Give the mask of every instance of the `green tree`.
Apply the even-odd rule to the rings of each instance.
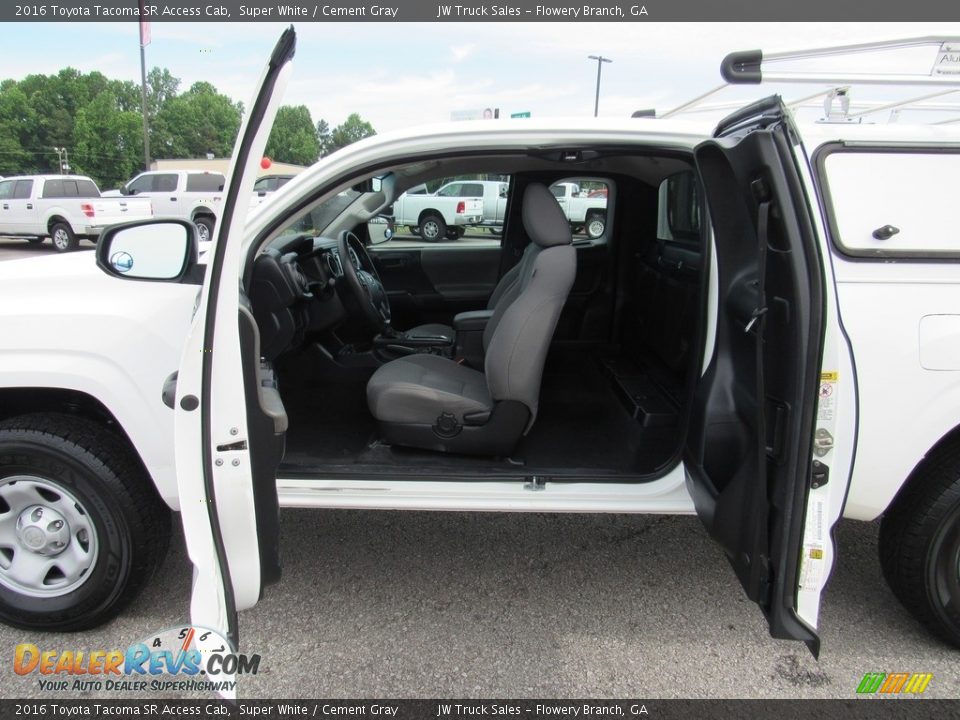
[[[376,131],[370,123],[363,120],[358,113],[352,113],[343,123],[335,128],[331,133],[328,150],[328,154],[342,148],[359,140],[375,135]]]
[[[319,149],[319,154],[321,157],[325,156],[329,153],[330,135],[330,129],[328,124],[324,119],[320,119],[316,125],[316,133]]]
[[[240,125],[242,106],[216,90],[209,82],[196,82],[187,92],[167,100],[162,106],[153,122],[151,142],[151,154],[157,158],[185,158],[204,157],[209,151],[218,157],[230,156]]]
[[[265,151],[267,156],[279,162],[307,165],[315,163],[320,154],[320,146],[310,113],[306,105],[298,106],[283,106],[279,108]]]
[[[71,162],[75,172],[90,175],[104,188],[116,187],[134,175],[142,166],[142,116],[136,111],[122,109],[120,99],[113,93],[108,91],[100,94],[77,113],[73,135]]]
[[[30,129],[36,122],[35,114],[26,96],[16,83],[11,82],[0,85],[0,175],[17,174],[36,167],[33,154],[29,148],[32,141]]]
[[[147,73],[147,103],[148,113],[150,118],[156,117],[160,110],[167,102],[176,97],[181,81],[164,68],[154,67]]]

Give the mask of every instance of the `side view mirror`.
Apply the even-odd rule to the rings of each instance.
[[[96,251],[97,265],[107,274],[118,278],[170,282],[198,282],[192,269],[197,266],[197,245],[196,230],[192,223],[185,221],[164,219],[142,221],[108,227],[98,240]]]
[[[128,196],[134,194],[136,194],[125,184],[119,188],[119,192],[124,196]]]
[[[395,234],[394,218],[391,216],[380,214],[368,223],[368,228],[370,241],[370,245],[377,245],[387,242],[393,238]]]
[[[257,193],[259,197],[265,197],[267,193],[266,191],[262,190],[261,190]]]

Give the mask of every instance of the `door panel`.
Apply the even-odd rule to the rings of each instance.
[[[368,249],[390,298],[394,326],[402,330],[421,324],[435,322],[451,323],[453,316],[459,312],[484,308],[497,283],[502,248],[493,244],[479,247],[411,247],[391,248],[388,243]]]
[[[286,419],[279,396],[261,369],[256,322],[236,284],[241,274],[246,218],[259,165],[289,74],[296,38],[292,27],[283,33],[266,67],[234,148],[221,218],[211,250],[194,322],[185,344],[178,375],[175,420],[177,480],[186,545],[195,570],[190,609],[192,624],[219,631],[236,647],[239,641],[237,612],[256,605],[266,585],[279,578],[276,468],[281,458]]]
[[[684,455],[689,489],[704,525],[726,552],[748,597],[759,605],[767,617],[773,637],[804,640],[815,655],[820,648],[816,632],[799,618],[795,609],[805,510],[810,478],[817,391],[825,329],[823,266],[792,147],[792,133],[777,97],[735,116],[735,135],[702,143],[695,152],[713,227],[717,269],[716,289],[718,300],[714,354],[704,370],[693,397],[692,419]]]

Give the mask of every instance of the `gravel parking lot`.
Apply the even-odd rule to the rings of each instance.
[[[840,561],[824,601],[821,620],[822,654],[818,663],[801,644],[770,640],[761,613],[745,599],[723,555],[693,517],[424,513],[284,510],[282,516],[283,577],[256,608],[241,615],[241,650],[262,655],[261,673],[243,679],[239,693],[245,697],[830,697],[851,699],[866,672],[933,672],[927,697],[959,698],[958,653],[924,631],[899,604],[883,582],[876,554],[877,523],[843,522],[839,529]],[[15,645],[28,641],[53,650],[117,649],[186,621],[191,573],[179,531],[161,572],[122,617],[99,629],[79,634],[45,634],[0,627],[0,697],[51,697],[39,688],[36,677],[14,675],[11,662]],[[35,247],[22,241],[0,241],[0,260],[54,253],[49,243]]]

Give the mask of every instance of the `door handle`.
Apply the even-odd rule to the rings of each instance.
[[[174,202],[178,199],[175,197],[169,197],[170,201]]]
[[[26,206],[27,209],[33,209],[33,205],[32,203],[28,203]]]
[[[5,203],[4,202],[3,207],[2,205],[3,209],[7,210],[9,209],[9,205]]]

